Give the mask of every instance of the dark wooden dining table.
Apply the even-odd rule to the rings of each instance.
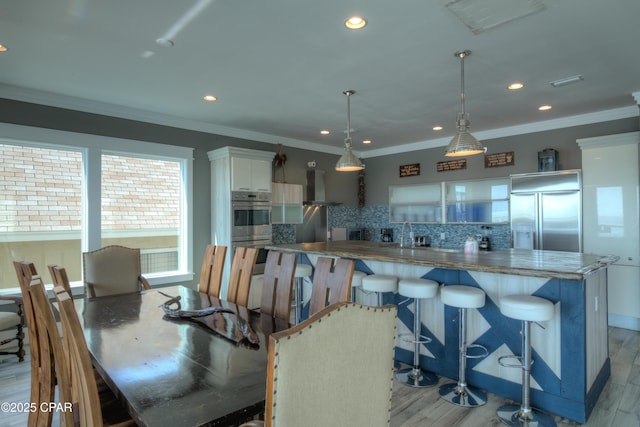
[[[264,411],[268,338],[271,333],[288,328],[288,323],[224,301],[182,286],[174,286],[143,291],[139,293],[77,300],[75,302],[95,368],[125,405],[139,426],[186,426],[233,425]],[[182,310],[194,310],[217,306],[229,308],[247,320],[259,339],[259,344],[250,344],[238,329],[236,314],[218,313],[194,320],[173,320],[166,317],[162,304],[179,295]]]

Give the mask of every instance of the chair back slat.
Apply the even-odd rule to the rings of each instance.
[[[228,285],[227,300],[242,306],[247,306],[249,301],[249,296],[252,276],[258,253],[258,248],[237,247],[235,251]]]
[[[309,317],[328,306],[340,302],[346,302],[350,300],[351,284],[354,268],[354,264],[353,260],[326,258],[328,257],[318,257],[313,279],[311,297],[309,304]]]
[[[291,301],[296,263],[296,255],[292,253],[284,253],[271,250],[268,254],[263,279],[261,306],[261,312],[288,322],[290,321],[291,305]]]
[[[51,264],[47,266],[51,276],[54,287],[62,287],[67,292],[72,295],[69,278],[66,272],[66,269],[55,264]]]
[[[227,250],[227,246],[222,246],[208,245],[205,250],[201,271],[199,286],[199,291],[203,292],[215,297],[220,297],[221,284],[224,265]]]

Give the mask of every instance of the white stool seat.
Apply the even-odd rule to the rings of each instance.
[[[444,286],[441,290],[441,299],[444,304],[454,307],[463,308],[479,308],[485,306],[485,292],[480,289],[469,286],[457,285],[452,285],[450,286]]]
[[[353,288],[362,286],[362,282],[363,278],[367,276],[367,274],[363,272],[359,271],[354,271],[353,273],[351,287]]]
[[[508,317],[519,320],[536,322],[541,321],[546,321],[552,319],[554,315],[554,304],[550,301],[543,298],[527,295],[511,295],[500,298],[500,310],[502,314]]]
[[[294,274],[294,278],[300,278],[307,277],[311,276],[312,272],[312,266],[307,264],[297,264],[295,270]]]
[[[362,288],[367,291],[374,292],[395,292],[397,288],[397,283],[398,279],[394,276],[386,275],[373,274],[367,276],[362,279]]]
[[[417,278],[413,278],[411,279],[401,279],[398,283],[398,293],[403,296],[411,298],[425,299],[429,298],[433,298],[437,295],[439,284],[433,280]]]

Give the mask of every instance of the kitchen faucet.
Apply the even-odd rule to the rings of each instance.
[[[405,221],[402,225],[399,248],[404,248],[404,235],[405,225],[409,224],[410,230],[409,235],[411,242],[411,248],[415,248],[415,240],[412,225],[410,222]]]

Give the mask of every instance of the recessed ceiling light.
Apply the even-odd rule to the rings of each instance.
[[[4,52],[8,51],[8,47],[2,44],[0,44],[0,52]]]
[[[326,130],[322,130],[319,132],[323,135],[327,135],[330,134],[330,131]]]
[[[346,20],[344,24],[348,29],[352,29],[354,30],[363,28],[367,25],[367,21],[363,18],[359,16],[352,16]]]
[[[206,101],[210,102],[214,102],[218,99],[213,95],[206,95],[202,98]]]
[[[365,144],[370,144],[371,142],[371,140],[363,140],[362,143]]]
[[[438,131],[443,130],[443,126],[438,125],[436,126],[435,126],[432,128],[434,131]]]
[[[550,105],[543,105],[539,107],[538,106],[538,110],[542,111],[546,111],[552,109],[552,106]]]
[[[510,90],[517,90],[521,89],[525,86],[523,83],[519,82],[512,82],[507,88]]]

